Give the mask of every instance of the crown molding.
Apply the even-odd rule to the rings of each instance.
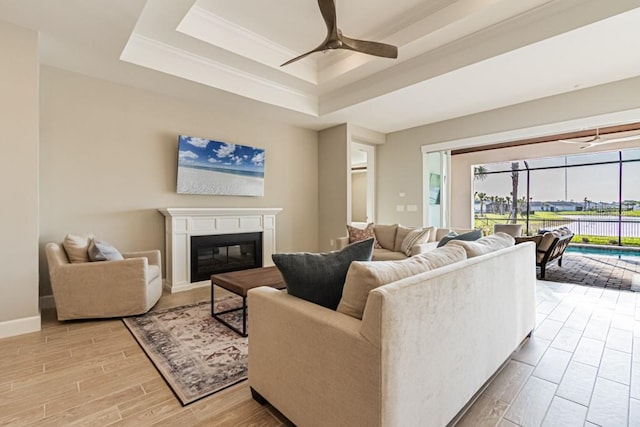
[[[121,60],[187,79],[216,88],[241,95],[252,99],[314,116],[318,116],[318,97],[313,95],[298,91],[239,69],[224,64],[143,35],[134,33],[129,39],[120,57]]]
[[[245,57],[310,83],[317,84],[317,74],[315,62],[304,61],[291,64],[285,67],[279,67],[283,63],[299,54],[260,35],[222,18],[206,9],[201,7],[196,3],[187,13],[176,29],[177,31],[218,47]]]

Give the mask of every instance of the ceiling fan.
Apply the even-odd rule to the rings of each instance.
[[[595,135],[593,138],[586,140],[565,140],[561,139],[559,142],[567,143],[580,144],[588,144],[579,149],[587,149],[596,146],[613,143],[624,142],[640,139],[640,134],[632,135],[624,137],[608,139],[604,139],[600,136],[598,127]]]
[[[290,60],[280,66],[284,66],[301,59],[312,53],[336,49],[346,49],[371,55],[389,58],[397,58],[397,47],[395,46],[377,42],[353,39],[343,35],[341,30],[337,26],[337,20],[335,4],[335,0],[318,0],[319,7],[327,28],[327,35],[322,44],[312,50]]]

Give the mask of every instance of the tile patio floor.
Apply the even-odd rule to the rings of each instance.
[[[565,253],[562,262],[562,268],[554,264],[547,267],[545,280],[550,281],[624,290],[640,290],[640,257],[629,257],[620,259],[614,256],[606,256],[587,254]]]
[[[455,427],[481,427],[485,426],[512,427],[518,426],[605,427],[640,426],[640,293],[543,281],[537,281],[536,327],[531,337],[508,363]]]

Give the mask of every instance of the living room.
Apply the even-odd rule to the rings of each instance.
[[[619,123],[637,122],[640,112],[640,69],[626,70],[617,79],[589,86],[569,87],[510,105],[498,103],[486,110],[463,110],[444,119],[387,132],[371,132],[359,122],[351,123],[330,118],[307,126],[300,124],[314,121],[297,113],[290,122],[284,112],[222,90],[204,90],[201,84],[181,79],[178,93],[169,88],[175,78],[128,63],[119,79],[107,79],[99,54],[75,46],[58,45],[59,39],[48,35],[44,16],[32,19],[12,9],[20,2],[5,2],[0,11],[0,45],[5,65],[0,69],[3,152],[0,184],[4,198],[5,244],[0,257],[0,337],[6,337],[40,330],[40,303],[52,303],[44,250],[46,242],[61,241],[67,233],[91,232],[124,250],[165,249],[164,217],[157,210],[168,207],[282,207],[277,219],[277,251],[331,251],[331,240],[344,234],[347,220],[347,147],[353,133],[366,140],[384,136],[384,143],[376,145],[376,222],[422,226],[422,147],[426,145],[455,147],[515,140]],[[265,190],[264,197],[194,196],[176,194],[177,136],[185,134],[262,147],[266,152]],[[605,16],[640,7],[636,0],[605,7],[594,1],[575,2],[574,7],[593,8],[575,21],[591,21],[599,13]],[[453,226],[471,227],[471,215],[452,218]],[[472,181],[470,176],[453,176],[454,187],[466,191],[464,183]],[[470,212],[471,198],[464,195],[467,205],[453,203],[453,212]],[[416,212],[396,212],[398,204],[417,204]],[[465,93],[449,94],[464,105]],[[638,62],[633,50],[625,47],[626,55]],[[123,77],[126,72],[138,83],[134,85]],[[111,23],[119,20],[117,12],[111,12]],[[124,26],[136,21],[128,14]],[[133,9],[142,9],[144,2],[138,1]],[[557,25],[566,15],[549,22]],[[492,91],[501,92],[496,81]]]

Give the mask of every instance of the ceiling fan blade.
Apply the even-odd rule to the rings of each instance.
[[[327,49],[326,45],[324,44],[316,48],[303,54],[296,57],[280,65],[281,67],[290,64],[303,58],[313,53],[323,51]]]
[[[327,39],[333,38],[337,38],[337,17],[335,4],[335,0],[318,0],[319,7],[327,28]]]
[[[343,35],[339,35],[342,44],[341,48],[381,57],[392,58],[397,58],[398,50],[396,46],[378,42],[352,39]]]
[[[565,139],[561,139],[557,141],[559,142],[567,143],[580,144],[588,144],[596,142],[601,139],[598,135],[588,140],[581,140]]]
[[[603,140],[600,144],[607,143],[614,143],[630,141],[638,139],[640,139],[640,134],[636,134],[638,135],[632,135],[624,137],[608,139],[607,140]]]
[[[635,140],[640,139],[640,134],[637,135],[633,135],[624,137],[608,139],[604,139],[600,136],[595,137],[589,140],[584,141],[574,140],[559,140],[557,141],[565,143],[582,144],[588,144],[588,146],[582,148],[587,148],[600,145],[606,144],[623,142]]]

